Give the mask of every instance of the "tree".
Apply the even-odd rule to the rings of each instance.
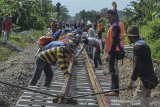
[[[75,18],[77,19],[75,20],[80,20],[78,21],[84,20],[85,22],[89,20],[89,21],[94,22],[96,20],[96,16],[97,12],[93,10],[89,11],[82,10],[81,12],[80,10],[80,12],[76,14]]]
[[[31,28],[36,29],[42,30],[45,27],[49,26],[52,18],[56,19],[56,5],[52,4],[52,1],[50,0],[1,0],[0,3],[0,21],[4,20],[3,19],[3,16],[9,12],[12,17],[12,21],[14,26],[18,26],[15,30],[15,27],[13,30],[17,31],[17,28],[21,28],[18,30],[22,31],[23,30],[27,30]],[[68,14],[68,9],[64,6],[63,6],[59,8],[61,8],[61,16],[58,20],[67,20],[71,17]]]
[[[136,22],[137,23],[141,25],[142,23],[142,25],[146,24],[147,21],[152,21],[153,17],[157,15],[156,14],[158,14],[160,10],[160,1],[158,0],[139,0],[135,1],[132,1],[130,6],[132,7],[130,8],[126,8],[124,9],[125,13],[125,17],[130,20],[126,20],[127,25],[128,24]],[[155,14],[154,16],[153,13],[155,13]]]

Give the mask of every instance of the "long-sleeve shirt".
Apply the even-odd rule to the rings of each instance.
[[[131,78],[134,81],[138,80],[137,79],[137,77],[143,78],[147,78],[153,74],[154,72],[152,61],[151,57],[151,53],[150,49],[146,43],[142,40],[138,40],[135,44],[133,49],[134,57],[134,67],[133,72]]]
[[[88,33],[88,37],[92,37],[96,38],[96,34],[94,29],[93,28],[89,28]]]
[[[114,23],[112,23],[112,24],[109,28],[107,33],[106,40],[106,44],[105,49],[107,54],[111,55],[115,55],[114,54],[116,51],[118,52],[121,51],[121,50],[124,46],[124,29],[123,25],[121,21],[116,21],[116,19]],[[115,49],[115,44],[117,44],[116,48]]]
[[[44,51],[42,51],[42,52],[38,54],[38,58],[39,58],[45,62],[50,64],[54,64],[57,63],[59,67],[60,67],[62,71],[67,72],[68,70],[68,65],[69,67],[67,56],[68,52],[65,48],[65,46],[61,46],[63,47],[59,47],[48,49]]]
[[[78,57],[82,52],[85,48],[87,46],[95,47],[96,48],[100,47],[100,42],[97,38],[91,37],[86,38],[88,39],[88,44],[84,44],[80,50],[77,54],[76,57]]]
[[[45,46],[45,50],[49,49],[60,46],[65,46],[67,44],[64,42],[58,41],[54,41]]]
[[[60,36],[61,35],[61,31],[59,31],[61,30],[57,31],[51,35],[53,37],[51,38],[56,38]]]
[[[112,45],[111,45],[111,48],[109,53],[110,55],[114,55],[116,50],[116,47],[118,43],[118,38],[120,34],[120,28],[118,26],[115,26],[113,27],[113,39],[112,39]],[[117,9],[115,8],[115,9],[113,9],[116,12],[116,22],[115,23],[119,23],[119,16],[118,15]],[[121,27],[122,28],[122,27]],[[122,29],[121,30],[122,30]]]

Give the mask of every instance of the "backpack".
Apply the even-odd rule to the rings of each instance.
[[[118,48],[121,50],[117,52],[116,53],[115,55],[117,60],[122,60],[125,56],[124,46],[123,48],[120,43],[121,41],[119,37],[118,39]],[[119,21],[116,21],[115,25],[116,24],[118,27],[119,25]],[[120,28],[120,27],[119,26],[119,28]]]

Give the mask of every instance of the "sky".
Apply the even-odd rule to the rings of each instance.
[[[134,0],[52,0],[52,3],[55,4],[59,2],[60,2],[62,6],[67,6],[65,7],[69,10],[69,14],[72,16],[73,16],[77,13],[84,9],[84,10],[88,11],[92,10],[99,11],[104,8],[112,9],[112,2],[114,1],[116,2],[118,6],[117,7],[118,10],[122,10],[129,5],[131,1],[136,1]]]

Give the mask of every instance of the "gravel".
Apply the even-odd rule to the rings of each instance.
[[[12,56],[9,57],[8,60],[4,61],[5,62],[0,62],[0,81],[6,82],[12,84],[19,86],[26,87],[28,84],[33,74],[35,64],[34,63],[34,56],[36,52],[37,48],[36,44],[29,46],[22,52],[17,53],[16,55]],[[0,107],[13,107],[15,105],[17,100],[20,96],[24,90],[10,86],[6,85],[0,83]]]
[[[34,66],[35,68],[34,60],[34,56],[38,47],[36,47],[38,46],[34,44],[32,45],[27,47],[24,51],[25,52],[20,52],[15,55],[8,58],[9,59],[3,62],[0,62],[0,81],[8,82],[9,83],[20,86],[25,87],[28,85],[31,78],[34,72]],[[17,88],[5,85],[0,83],[0,107],[14,107],[14,106],[24,90]],[[120,88],[127,87],[127,85],[129,82],[132,70],[133,70],[133,65],[131,61],[127,59],[126,58],[123,62],[119,61],[118,66],[119,66]],[[120,94],[119,99],[128,99],[132,98],[133,94],[133,93],[135,90],[134,88],[133,90],[129,90],[121,91]],[[108,63],[104,63],[103,66],[104,71],[109,82],[110,82],[110,76],[108,73],[108,67],[107,69]],[[152,97],[155,96],[160,96],[160,84],[157,88],[152,91]],[[136,83],[137,86],[138,84],[139,79]]]
[[[123,62],[123,64],[120,60],[118,64],[119,70],[119,80],[120,88],[124,88],[128,86],[130,79],[133,69],[133,65],[132,61],[131,61],[128,59],[124,59]],[[128,90],[120,91],[119,99],[124,100],[128,100],[133,98],[133,95],[136,89],[131,89],[133,90]],[[153,91],[152,89],[151,97],[160,97],[160,83]],[[107,66],[108,68],[108,63],[104,62],[106,63],[103,64],[104,72],[106,75],[106,77],[109,81],[111,84],[111,77],[109,73],[108,74],[108,70]],[[138,86],[140,80],[138,78],[135,84],[135,86]],[[159,99],[160,101],[160,98]]]

